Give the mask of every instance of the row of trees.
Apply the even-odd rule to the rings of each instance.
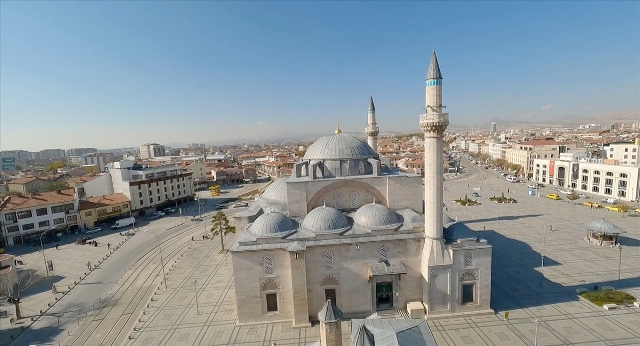
[[[469,153],[469,155],[478,161],[487,162],[487,163],[500,168],[501,170],[514,171],[517,173],[522,169],[522,165],[518,164],[511,163],[506,160],[501,158],[495,159],[489,155],[484,153]]]

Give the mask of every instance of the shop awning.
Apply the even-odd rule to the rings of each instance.
[[[390,275],[401,274],[407,274],[407,273],[403,265],[400,261],[391,261],[393,262],[385,261],[381,261],[383,262],[373,263],[367,264],[370,276]]]

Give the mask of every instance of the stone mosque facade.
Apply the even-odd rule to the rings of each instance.
[[[319,139],[309,147],[301,161],[295,164],[291,177],[276,180],[259,196],[249,209],[234,216],[240,236],[230,250],[234,277],[238,324],[290,321],[294,327],[309,326],[329,300],[339,308],[344,318],[364,318],[389,309],[406,310],[412,318],[490,311],[492,247],[484,240],[479,238],[464,225],[458,224],[443,213],[442,135],[448,124],[448,115],[442,112],[442,77],[434,50],[427,75],[425,113],[420,116],[420,125],[425,135],[425,177],[393,170],[381,164],[375,145],[378,133],[373,98],[369,101],[368,125],[365,131],[367,142],[341,132],[338,126],[333,134]]]

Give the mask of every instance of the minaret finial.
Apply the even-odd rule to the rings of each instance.
[[[339,126],[339,123],[336,124],[336,129],[334,133],[337,134],[343,133],[342,132]]]

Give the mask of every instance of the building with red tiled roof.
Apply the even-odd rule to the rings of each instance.
[[[113,219],[117,219],[129,216],[131,212],[130,201],[122,192],[108,195],[89,197],[85,200],[80,201],[79,206],[79,213],[81,225],[86,228],[90,228]]]
[[[3,242],[7,245],[14,245],[37,240],[41,233],[54,229],[58,232],[73,229],[77,224],[78,199],[74,189],[66,189],[59,191],[36,193],[24,196],[9,196],[0,203],[0,217],[2,221],[1,233]]]

